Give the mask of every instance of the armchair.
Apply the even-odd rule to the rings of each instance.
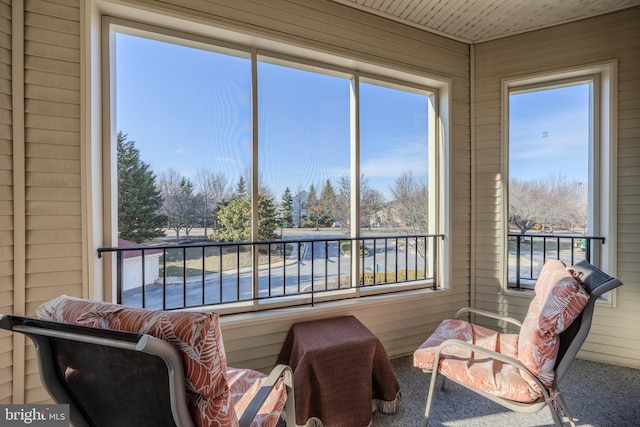
[[[533,413],[548,405],[556,426],[562,426],[562,412],[566,415],[571,426],[575,427],[575,423],[560,392],[559,384],[589,333],[596,301],[603,294],[623,284],[619,280],[608,275],[584,260],[569,268],[558,260],[549,260],[545,264],[535,286],[535,294],[524,321],[472,308],[464,308],[458,311],[455,318],[443,321],[434,332],[414,353],[414,365],[431,375],[423,425],[428,426],[430,409],[438,374],[447,378],[513,411]],[[468,313],[504,321],[520,328],[520,334],[504,334],[457,318]]]
[[[218,316],[214,313],[143,310],[119,305],[62,296],[47,302],[36,309],[39,319],[1,315],[0,328],[25,334],[34,341],[43,384],[55,402],[69,404],[74,425],[97,425],[138,426],[143,425],[253,427],[275,427],[282,417],[289,426],[295,426],[295,411],[292,370],[286,365],[277,365],[268,376],[258,371],[227,367]]]

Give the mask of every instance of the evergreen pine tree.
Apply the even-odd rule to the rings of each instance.
[[[242,199],[244,199],[249,196],[247,187],[247,183],[243,176],[240,176],[237,186],[236,191],[236,196]]]
[[[221,206],[218,212],[218,225],[213,235],[215,240],[232,242],[251,241],[251,199],[248,197],[241,198],[235,197],[227,203]],[[262,241],[269,240],[274,240],[278,238],[276,233],[279,223],[275,206],[271,197],[261,194],[258,201],[258,220],[259,232],[258,240]]]
[[[290,190],[288,186],[284,191],[282,198],[281,204],[282,222],[282,226],[288,228],[293,227],[293,217],[292,212],[293,198]]]
[[[336,209],[336,194],[330,180],[327,179],[319,200],[317,205],[316,214],[318,218],[317,222],[321,225],[326,226],[331,225],[334,219],[334,213]]]
[[[275,240],[279,238],[276,231],[280,224],[280,222],[276,211],[276,207],[272,198],[266,195],[260,194],[258,202],[258,209],[259,239],[260,241]]]
[[[246,198],[235,197],[221,205],[217,213],[217,227],[214,231],[213,236],[214,240],[219,241],[234,242],[249,241],[251,234],[251,217],[250,200]]]
[[[117,138],[117,166],[118,188],[118,234],[120,238],[138,243],[158,237],[164,236],[163,226],[164,222],[163,216],[158,213],[162,203],[161,196],[156,189],[155,176],[147,164],[141,160],[139,150],[135,148],[135,141],[127,140],[128,135],[118,131]]]
[[[306,214],[305,227],[316,227],[317,230],[318,222],[317,224],[318,218],[317,214],[318,204],[318,199],[316,191],[313,183],[310,187],[307,200],[306,209]]]

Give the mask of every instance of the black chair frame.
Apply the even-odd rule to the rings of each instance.
[[[183,366],[179,353],[171,344],[149,335],[132,333],[45,321],[25,317],[0,314],[0,328],[24,334],[32,340],[35,346],[41,381],[46,390],[56,403],[69,404],[71,421],[75,427],[94,426],[140,426],[144,425],[190,427],[194,425],[186,403]]]

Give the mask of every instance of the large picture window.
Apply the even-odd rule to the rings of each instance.
[[[111,26],[111,115],[108,122],[117,159],[117,224],[112,231],[115,247],[149,245],[161,248],[143,255],[143,264],[156,260],[153,266],[128,266],[120,278],[118,294],[133,300],[153,299],[150,284],[166,283],[168,278],[181,277],[183,285],[200,279],[200,290],[184,291],[175,304],[162,288],[163,307],[236,302],[371,285],[411,283],[436,288],[436,254],[443,226],[435,222],[437,187],[443,183],[434,158],[436,90],[381,75],[363,75],[352,70],[212,41],[208,42],[119,24]],[[233,285],[205,286],[210,276],[234,270]],[[218,246],[184,248],[184,244],[213,244]],[[278,262],[281,269],[271,271]]]
[[[595,68],[505,82],[508,146],[508,210],[507,279],[509,286],[519,289],[532,287],[546,259],[560,259],[568,266],[585,259],[597,265],[608,265],[613,243],[611,239],[611,201],[616,196],[608,191],[613,171],[607,160],[611,149],[611,139],[607,129],[611,114],[603,94],[609,93],[610,67],[600,66]]]

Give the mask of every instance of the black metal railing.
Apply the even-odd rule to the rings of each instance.
[[[594,261],[601,248],[605,243],[605,238],[596,236],[543,234],[530,234],[508,233],[508,275],[509,287],[516,289],[532,289],[545,261],[549,259],[557,259],[563,261],[567,266],[572,265],[581,260]]]
[[[136,307],[156,309],[171,309],[293,297],[311,297],[290,300],[291,304],[314,304],[318,294],[325,294],[323,300],[330,299],[328,292],[357,288],[372,288],[393,285],[414,282],[437,290],[438,262],[444,235],[374,236],[373,237],[295,240],[223,243],[206,242],[102,248],[98,249],[99,258],[110,252],[115,255],[117,299],[118,303]],[[336,298],[344,298],[338,291]],[[356,271],[359,277],[354,280]]]

